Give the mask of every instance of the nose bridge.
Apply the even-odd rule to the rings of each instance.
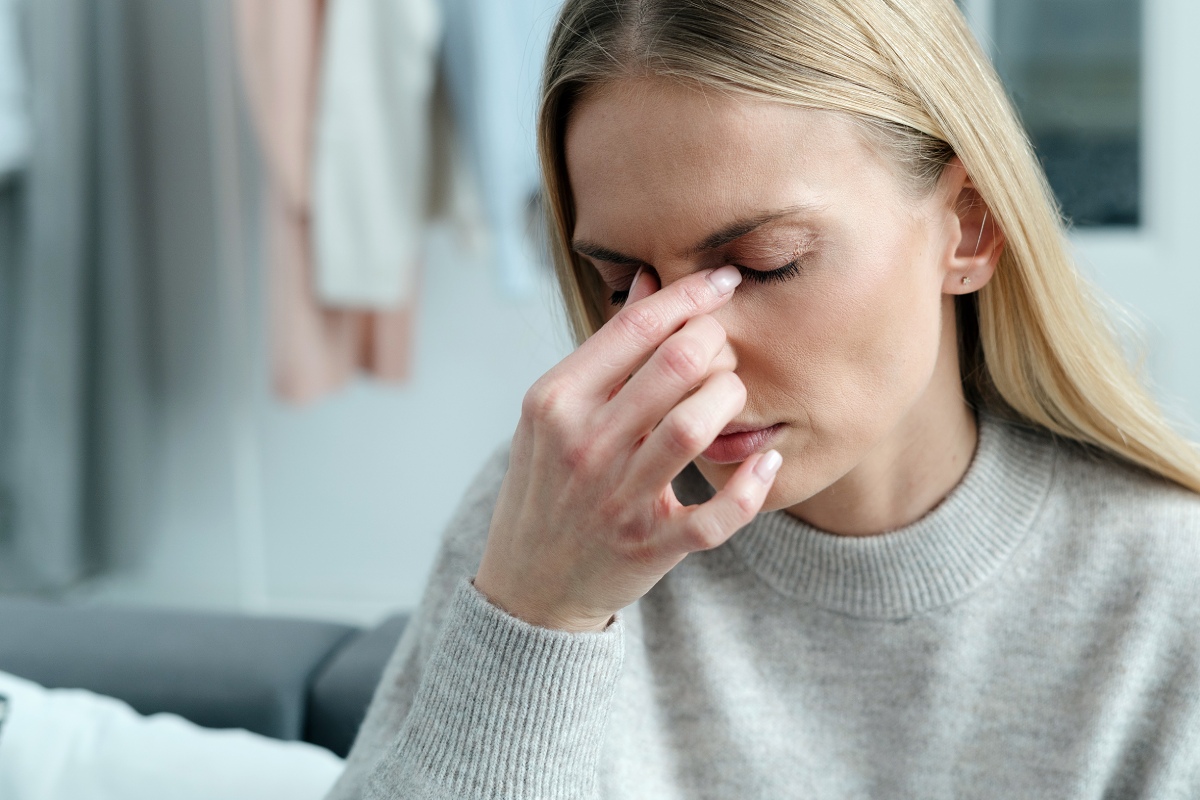
[[[675,257],[673,258],[661,258],[653,260],[651,268],[656,272],[660,284],[663,288],[702,269],[701,265],[695,261],[684,258]]]

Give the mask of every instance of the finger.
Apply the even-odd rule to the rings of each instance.
[[[639,267],[631,284],[624,306],[631,305],[658,291],[662,287],[657,277],[652,271],[648,271],[643,267]]]
[[[643,267],[639,267],[631,284],[627,298],[624,305],[629,305],[647,297],[660,289],[660,284],[656,275]],[[626,381],[644,365],[649,355],[635,366],[630,375],[612,387],[606,399],[611,400],[623,387]]]
[[[713,365],[726,346],[727,337],[724,329],[710,314],[693,318],[655,350],[646,363],[624,384],[613,398],[599,410],[598,421],[601,429],[622,440],[637,440],[649,433],[686,397],[714,372]]]
[[[626,480],[642,494],[654,496],[715,440],[722,430],[745,406],[746,390],[740,379],[732,372],[722,371],[709,377],[691,396],[674,406],[646,438],[629,463]]]
[[[686,507],[679,513],[677,526],[672,526],[669,545],[683,552],[711,549],[720,546],[741,528],[753,520],[762,507],[778,473],[783,459],[776,450],[771,450],[745,460],[721,490],[703,504]]]
[[[608,397],[613,387],[635,372],[637,368],[655,349],[693,317],[713,311],[728,301],[742,276],[736,267],[726,266],[689,275],[635,302],[629,303],[562,363],[564,368],[574,371],[590,384],[591,392],[603,399]],[[646,277],[639,276],[639,292],[653,286]]]

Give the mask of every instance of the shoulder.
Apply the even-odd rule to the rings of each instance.
[[[1172,596],[1181,601],[1190,598],[1200,581],[1200,495],[1141,469],[1075,443],[1056,440],[1053,483],[1039,527],[1055,529],[1074,560],[1088,568],[1092,580],[1112,580],[1128,586],[1132,591]]]
[[[443,533],[441,550],[434,573],[454,568],[456,578],[473,572],[481,559],[496,502],[508,470],[511,442],[505,442],[494,449],[478,468],[466,489]]]
[[[1084,517],[1097,529],[1119,532],[1143,532],[1143,538],[1155,542],[1160,546],[1200,539],[1200,495],[1134,466],[1074,443],[1056,440],[1055,493],[1069,504],[1075,514]]]

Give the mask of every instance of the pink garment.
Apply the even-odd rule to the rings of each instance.
[[[310,231],[312,138],[314,129],[320,39],[325,0],[234,0],[235,22],[245,93],[259,138],[267,174],[266,209],[269,311],[272,383],[277,396],[300,404],[340,387],[360,369],[386,380],[404,380],[409,374],[414,311],[411,305],[384,312],[321,308],[316,300]]]

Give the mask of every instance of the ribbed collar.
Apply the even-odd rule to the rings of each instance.
[[[985,415],[980,418],[979,437],[975,455],[962,481],[935,509],[910,526],[881,535],[862,537],[837,536],[817,529],[781,511],[762,514],[725,545],[776,591],[835,612],[863,618],[900,619],[954,602],[979,586],[1004,565],[1031,527],[1049,490],[1055,449],[1049,436],[1019,428]]]

